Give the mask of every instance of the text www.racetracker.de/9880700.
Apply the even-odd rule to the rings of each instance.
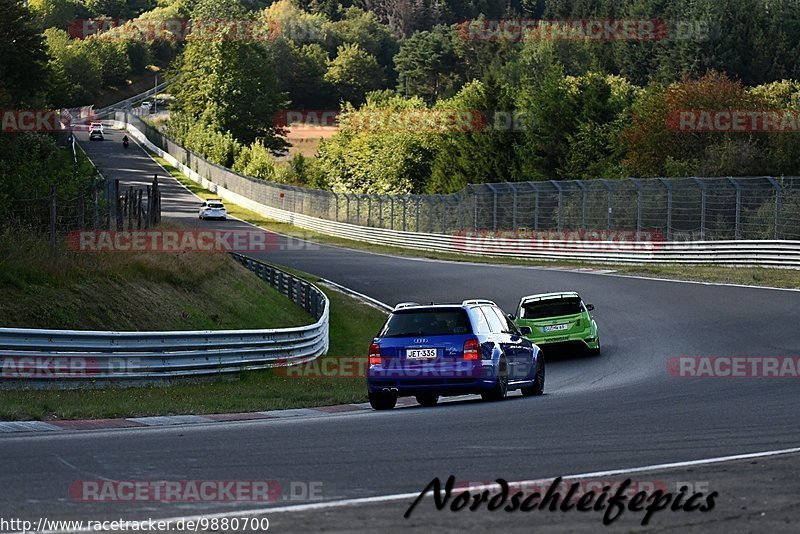
[[[269,520],[265,517],[211,517],[162,520],[157,519],[137,520],[116,519],[112,520],[52,520],[42,516],[36,520],[28,520],[16,518],[0,518],[0,532],[39,532],[62,531],[92,531],[96,532],[111,531],[131,531],[148,532],[169,531],[174,532],[233,531],[245,531],[250,532],[265,531],[269,529]]]

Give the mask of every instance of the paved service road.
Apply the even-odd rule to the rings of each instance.
[[[545,397],[523,398],[516,393],[503,403],[485,403],[471,399],[447,403],[431,409],[414,407],[387,412],[365,412],[312,420],[279,420],[169,428],[9,436],[0,438],[2,496],[1,516],[41,515],[64,518],[165,517],[249,508],[246,503],[184,504],[149,502],[83,503],[68,498],[67,489],[75,480],[232,479],[276,479],[282,484],[320,482],[323,500],[383,495],[419,491],[432,477],[454,475],[460,480],[529,479],[793,447],[799,445],[798,379],[677,379],[667,374],[666,361],[673,356],[800,355],[800,292],[671,282],[533,268],[438,262],[379,255],[319,245],[303,246],[281,237],[277,248],[256,257],[313,273],[388,303],[403,301],[457,301],[469,297],[491,298],[510,312],[522,294],[558,290],[575,290],[596,306],[595,316],[602,331],[603,355],[549,360]],[[245,228],[243,222],[197,222],[198,201],[135,146],[123,152],[120,131],[111,131],[104,142],[81,143],[106,175],[129,183],[150,181],[155,172],[161,176],[165,216],[206,227]],[[776,491],[799,493],[796,485]],[[408,504],[397,504],[398,518]]]

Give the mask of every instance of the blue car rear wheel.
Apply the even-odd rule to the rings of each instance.
[[[508,375],[507,366],[505,360],[500,360],[498,375],[494,387],[490,390],[481,394],[484,401],[499,401],[506,398],[508,390]]]
[[[530,386],[522,388],[521,391],[523,396],[533,396],[542,395],[544,390],[545,374],[545,366],[543,358],[540,353],[536,377],[534,383]]]

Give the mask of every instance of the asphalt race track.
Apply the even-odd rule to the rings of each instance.
[[[456,476],[460,480],[525,480],[797,447],[800,441],[797,379],[688,379],[669,376],[666,362],[674,356],[800,356],[800,292],[651,280],[546,269],[439,262],[393,257],[311,244],[280,237],[274,250],[254,256],[321,276],[391,305],[400,301],[458,301],[470,297],[490,298],[510,312],[521,295],[554,290],[575,290],[597,307],[594,314],[602,332],[603,354],[598,357],[564,357],[548,360],[545,396],[524,399],[517,392],[501,403],[484,403],[472,398],[445,403],[432,409],[414,407],[385,412],[365,412],[312,420],[277,420],[167,428],[0,436],[2,516],[88,519],[170,517],[248,509],[247,503],[183,504],[152,502],[85,503],[69,499],[68,487],[77,480],[246,479],[320,483],[324,501],[418,492],[434,477]],[[119,131],[110,130],[104,142],[89,142],[79,133],[82,145],[105,174],[126,184],[149,182],[157,172],[162,186],[164,215],[203,227],[250,228],[240,221],[198,222],[198,201],[134,144],[124,152]],[[391,504],[398,521],[385,529],[400,529],[407,502]],[[319,523],[307,515],[304,530],[325,530]],[[800,496],[796,477],[793,486],[775,490]],[[491,519],[472,514],[474,524],[491,524]],[[361,530],[356,520],[335,531]],[[350,508],[348,514],[370,525],[358,510]],[[284,519],[282,531],[295,530]],[[796,458],[783,469],[799,467]]]

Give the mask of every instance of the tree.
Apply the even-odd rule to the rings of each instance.
[[[89,53],[85,42],[80,40],[71,40],[66,32],[62,30],[52,28],[44,31],[48,52],[52,58],[49,63],[51,74],[51,90],[54,100],[58,105],[70,107],[89,104],[99,92],[102,85],[102,66],[96,54]]]
[[[336,58],[328,62],[328,68],[325,74],[324,79],[333,85],[341,99],[346,102],[357,103],[363,102],[367,92],[381,88],[384,82],[385,76],[384,70],[378,63],[375,57],[365,51],[355,44],[344,44],[339,47]]]
[[[21,2],[14,0],[0,0],[0,107],[11,105],[27,105],[42,100],[44,93],[45,82],[47,78],[47,54],[42,36],[35,26],[31,13],[22,6]]]
[[[576,98],[577,88],[575,84],[564,77],[563,67],[554,59],[551,43],[539,43],[536,53],[523,58],[523,64],[528,64],[532,67],[524,73],[516,98],[516,108],[522,118],[520,126],[522,130],[515,147],[518,157],[517,180],[539,180],[556,178],[558,170],[563,167],[568,156],[569,135],[575,131],[577,105]]]
[[[453,131],[436,135],[433,140],[436,152],[432,167],[430,179],[426,185],[426,191],[433,193],[448,193],[461,190],[467,183],[499,182],[512,180],[515,157],[514,142],[519,133],[515,132],[515,116],[512,99],[499,85],[496,81],[490,78],[485,83],[476,80],[465,85],[453,98],[440,102],[434,109],[439,112],[469,114],[463,117],[472,117],[472,122],[462,131]]]
[[[53,27],[61,29],[67,29],[69,25],[77,16],[83,7],[72,0],[29,0],[29,8],[34,15],[39,25],[44,29]]]
[[[374,12],[381,21],[387,24],[394,33],[400,36],[409,36],[415,31],[422,28],[427,24],[436,23],[440,17],[434,1],[428,4],[422,0],[363,0],[364,7],[368,10]]]
[[[333,54],[340,45],[347,43],[356,44],[366,52],[376,57],[378,63],[387,69],[392,69],[393,59],[398,50],[399,45],[396,37],[386,25],[382,24],[372,12],[368,12],[356,7],[350,7],[344,11],[344,17],[340,20],[330,22],[326,24],[330,45],[329,49]]]
[[[358,111],[351,105],[345,103],[340,120],[341,128],[339,132],[320,145],[316,169],[325,176],[328,187],[337,192],[395,194],[422,192],[429,178],[434,148],[431,135],[411,128],[397,127],[398,122],[390,119],[404,120],[409,112],[421,112],[428,109],[420,98],[405,99],[386,91],[368,94],[365,103]]]
[[[700,132],[681,130],[674,116],[677,112],[693,110],[732,110],[765,109],[765,103],[755,94],[749,94],[740,83],[732,81],[723,74],[712,72],[697,80],[686,78],[681,82],[663,86],[651,85],[632,108],[632,121],[622,134],[626,155],[624,163],[626,174],[633,176],[660,176],[671,175],[670,168],[680,168],[682,173],[719,174],[742,175],[753,171],[752,165],[760,150],[751,151],[741,144],[732,144],[725,140],[735,139],[748,145],[757,139],[746,133]],[[732,150],[739,151],[742,155],[751,154],[744,160],[738,159],[730,160],[727,153]],[[722,160],[734,161],[732,168],[722,164]]]
[[[279,35],[298,44],[315,43],[326,43],[329,37],[326,17],[322,15],[307,13],[290,0],[278,0],[261,13],[261,19]]]
[[[438,26],[432,30],[417,32],[403,42],[395,59],[396,68],[398,73],[398,92],[405,94],[422,96],[427,102],[433,102],[444,96],[452,96],[463,82],[460,65],[454,48],[450,29],[445,26]]]
[[[91,55],[100,66],[100,70],[102,75],[102,85],[107,87],[116,86],[124,83],[131,72],[131,64],[128,55],[128,47],[126,43],[120,40],[106,38],[103,34],[98,36],[93,36],[85,40],[82,45],[86,52]]]
[[[180,109],[193,119],[201,121],[213,130],[229,132],[239,141],[248,144],[259,138],[263,138],[266,145],[274,149],[282,148],[284,143],[279,136],[284,132],[273,123],[276,113],[286,105],[286,95],[282,92],[267,52],[260,43],[239,40],[230,34],[227,28],[212,35],[205,35],[201,40],[189,37],[178,72],[181,76],[173,90]],[[237,0],[230,0],[220,3],[216,0],[200,0],[195,8],[194,17],[205,21],[220,16],[245,19],[246,15]]]
[[[338,105],[331,85],[323,79],[327,69],[328,53],[317,43],[299,45],[281,36],[272,41],[265,43],[270,65],[274,65],[275,75],[280,83],[281,89],[290,96],[292,109],[324,109]]]
[[[265,180],[274,181],[276,176],[276,168],[274,158],[267,147],[262,143],[256,142],[244,148],[238,155],[233,166],[234,170],[245,175]]]

